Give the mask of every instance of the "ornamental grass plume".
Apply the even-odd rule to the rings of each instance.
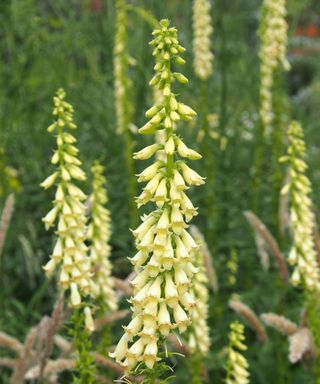
[[[211,38],[213,33],[213,29],[211,17],[210,12],[211,8],[210,1],[206,0],[194,0],[193,5],[193,29],[194,37],[193,41],[194,61],[194,68],[196,76],[203,80],[207,80],[212,73],[212,64],[214,56],[211,50]]]
[[[80,167],[81,163],[77,156],[78,150],[75,144],[77,139],[67,130],[73,130],[77,128],[73,121],[73,107],[65,99],[66,94],[63,89],[59,89],[54,99],[54,107],[53,114],[57,120],[47,130],[56,135],[57,148],[54,152],[51,161],[57,168],[41,185],[45,190],[56,185],[56,190],[53,207],[46,216],[42,219],[47,230],[56,224],[57,239],[50,260],[44,267],[45,272],[50,276],[55,270],[59,270],[59,286],[64,290],[70,290],[70,303],[73,308],[81,307],[81,297],[92,293],[93,284],[90,269],[90,261],[87,255],[86,236],[86,221],[84,201],[87,197],[76,184],[75,181],[83,181],[87,178]]]
[[[261,315],[261,319],[265,322],[265,324],[271,327],[276,329],[280,332],[286,335],[291,335],[297,332],[298,328],[298,326],[290,320],[283,316],[275,314],[276,313],[265,313]]]
[[[159,359],[159,349],[161,341],[166,338],[174,328],[183,333],[191,322],[190,313],[195,304],[191,291],[193,275],[199,270],[193,265],[193,256],[198,247],[191,235],[187,231],[187,224],[198,211],[184,192],[188,186],[204,184],[203,178],[186,165],[185,159],[197,160],[201,158],[200,154],[187,147],[182,140],[174,131],[173,126],[180,120],[191,120],[196,113],[189,107],[178,101],[172,89],[172,82],[177,81],[184,84],[188,81],[181,73],[172,71],[173,64],[185,64],[180,54],[186,50],[177,41],[177,30],[170,26],[169,20],[162,20],[153,32],[154,38],[150,44],[153,48],[153,55],[156,59],[155,74],[149,84],[161,90],[164,97],[161,103],[155,105],[145,113],[150,120],[138,131],[142,134],[152,134],[159,130],[165,130],[165,145],[154,143],[134,154],[136,160],[147,160],[162,150],[165,155],[164,160],[156,160],[138,175],[138,182],[148,182],[136,200],[138,208],[150,202],[156,203],[154,210],[142,217],[142,224],[133,231],[138,252],[131,260],[137,274],[132,282],[134,293],[130,300],[133,312],[132,319],[124,329],[124,334],[120,340],[112,356],[130,372],[141,360],[148,368],[152,368]]]
[[[314,357],[315,354],[315,350],[313,338],[311,331],[307,327],[300,328],[296,333],[289,336],[288,341],[289,339],[289,354],[288,358],[291,363],[294,364],[303,359],[303,358]]]
[[[282,279],[286,282],[289,278],[289,274],[286,262],[284,256],[283,256],[275,239],[264,223],[251,211],[244,211],[244,215],[254,231],[255,231],[256,235],[259,235],[263,241],[267,251],[273,255],[276,262]]]
[[[286,58],[287,38],[287,34],[288,26],[286,20],[287,11],[286,10],[286,0],[264,0],[261,13],[261,20],[259,29],[260,45],[259,58],[260,56],[260,115],[263,128],[265,134],[270,134],[272,128],[273,114],[273,91],[275,71],[281,67],[288,71],[290,67]]]
[[[104,168],[99,162],[95,162],[91,169],[93,177],[93,190],[90,197],[91,209],[91,218],[88,227],[88,239],[91,241],[89,254],[94,274],[93,279],[95,283],[95,289],[94,293],[96,297],[101,298],[103,303],[105,303],[110,311],[115,311],[117,308],[117,302],[113,285],[113,280],[111,274],[112,268],[110,260],[111,246],[110,248],[109,242],[111,235],[111,223],[110,212],[105,206],[108,201],[107,193],[105,187],[106,183],[106,179],[103,174]]]
[[[214,267],[212,263],[212,257],[205,239],[203,235],[200,231],[195,225],[190,225],[190,232],[192,236],[196,241],[199,246],[199,253],[201,254],[202,260],[207,277],[209,285],[214,292],[217,293],[219,289],[218,278]]]
[[[251,327],[257,334],[261,342],[266,342],[268,339],[265,329],[263,325],[255,313],[250,307],[238,300],[232,299],[228,301],[229,307],[245,319]]]
[[[200,270],[194,275],[191,293],[196,303],[196,305],[191,313],[192,326],[189,334],[188,343],[192,353],[199,353],[203,356],[207,356],[210,346],[210,329],[207,322],[209,309],[208,302],[209,298],[208,285],[208,280],[202,254],[200,250],[200,243],[199,248],[196,252],[195,257],[195,266]]]
[[[225,384],[248,384],[249,382],[248,362],[241,352],[246,350],[248,348],[244,343],[245,338],[244,333],[244,325],[237,321],[235,321],[230,324],[230,331],[228,335],[229,339],[228,356],[227,364],[226,368],[227,374]]]
[[[312,209],[312,202],[310,196],[312,192],[312,186],[310,181],[306,175],[307,165],[304,160],[306,150],[305,146],[303,130],[301,126],[298,122],[294,121],[290,124],[288,131],[289,146],[287,155],[280,158],[280,162],[288,162],[291,176],[288,184],[284,186],[281,193],[290,193],[290,217],[293,236],[293,245],[289,254],[288,261],[294,267],[294,271],[290,279],[294,285],[301,285],[309,291],[318,290],[320,286],[319,283],[319,270],[315,248],[313,233],[315,222],[315,218]]]

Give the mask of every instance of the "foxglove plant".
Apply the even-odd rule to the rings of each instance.
[[[64,290],[70,290],[70,305],[76,308],[81,306],[81,297],[92,293],[93,285],[90,269],[90,261],[87,254],[87,247],[85,243],[87,229],[86,224],[85,207],[83,202],[87,197],[76,184],[77,181],[83,181],[87,178],[81,167],[81,163],[77,156],[79,149],[75,146],[76,138],[67,130],[73,130],[77,128],[73,121],[73,107],[65,99],[65,90],[59,89],[54,99],[54,107],[53,114],[57,120],[47,129],[50,133],[55,134],[57,147],[52,156],[51,163],[55,165],[56,169],[41,185],[45,190],[56,185],[56,190],[53,207],[43,219],[47,230],[56,224],[57,239],[50,260],[44,267],[45,272],[50,276],[55,270],[59,270],[59,286]],[[89,307],[86,311],[86,317],[91,318]]]
[[[265,134],[270,134],[272,128],[273,114],[273,88],[275,71],[282,66],[285,70],[289,70],[290,66],[286,58],[287,38],[287,34],[288,26],[286,20],[286,0],[264,0],[261,13],[261,21],[259,30],[260,44],[260,50],[259,54],[260,60],[260,114],[261,120]]]
[[[193,7],[193,25],[194,37],[193,41],[194,61],[194,68],[196,76],[203,80],[207,80],[212,73],[212,64],[214,57],[210,45],[211,39],[213,32],[212,22],[210,13],[211,7],[209,0],[194,0]]]
[[[130,80],[127,74],[129,63],[129,56],[127,50],[127,19],[126,0],[116,0],[115,4],[116,10],[115,36],[114,47],[114,80],[115,102],[117,121],[117,133],[122,134],[129,128],[131,112],[131,108],[128,96],[128,92],[130,88]]]
[[[245,339],[244,332],[244,325],[236,321],[230,324],[229,341],[228,355],[227,368],[227,375],[225,383],[228,384],[248,384],[249,380],[248,363],[242,352],[248,348],[244,343]]]
[[[289,144],[287,156],[282,157],[280,161],[289,163],[290,175],[289,183],[283,187],[282,193],[290,193],[291,200],[290,217],[293,235],[293,245],[288,258],[289,263],[294,266],[294,271],[291,278],[293,284],[296,285],[300,284],[310,291],[319,289],[319,270],[315,248],[313,233],[315,222],[315,218],[312,209],[312,202],[310,196],[312,189],[311,183],[306,175],[307,165],[304,160],[306,150],[302,126],[294,120],[290,125],[288,132]]]
[[[180,54],[186,50],[177,41],[177,30],[169,25],[169,20],[162,20],[153,33],[154,37],[150,44],[153,48],[153,55],[156,59],[155,74],[149,84],[161,90],[164,99],[145,113],[150,120],[138,131],[146,136],[162,129],[165,133],[165,144],[152,144],[134,154],[136,160],[146,160],[160,152],[164,154],[163,160],[156,160],[138,175],[138,181],[147,183],[136,200],[139,208],[152,201],[156,206],[149,214],[143,215],[141,225],[133,231],[138,252],[131,260],[137,274],[132,282],[134,293],[130,300],[132,307],[132,320],[124,329],[124,334],[121,338],[112,356],[130,372],[141,360],[150,369],[159,359],[159,346],[172,330],[176,329],[181,333],[186,330],[191,321],[191,309],[196,305],[190,291],[194,273],[198,271],[193,264],[193,256],[198,247],[191,235],[187,231],[187,224],[198,211],[184,192],[188,186],[204,184],[204,179],[186,165],[185,159],[197,160],[201,158],[200,154],[188,148],[172,128],[181,120],[190,120],[196,113],[189,107],[178,101],[172,87],[174,80],[184,84],[188,81],[185,76],[178,72],[174,72],[172,68],[173,64],[185,64]]]
[[[115,23],[114,58],[114,82],[115,102],[117,126],[116,130],[119,135],[122,135],[125,145],[123,146],[127,173],[127,183],[129,206],[129,217],[130,225],[133,226],[137,224],[137,211],[134,202],[134,197],[136,194],[136,181],[134,176],[135,172],[132,158],[133,148],[134,147],[131,129],[132,113],[132,104],[130,100],[131,81],[128,75],[128,68],[131,59],[128,52],[128,37],[127,28],[128,24],[127,7],[127,0],[116,0],[115,3],[116,18]]]
[[[117,301],[115,295],[111,273],[112,268],[110,260],[109,260],[111,249],[109,242],[111,235],[111,223],[110,212],[105,206],[108,201],[107,193],[105,188],[106,180],[103,174],[104,169],[102,165],[97,162],[95,162],[91,169],[93,177],[93,190],[90,197],[91,219],[88,228],[88,238],[91,242],[89,255],[94,273],[95,290],[94,291],[95,296],[102,299],[103,303],[105,303],[110,310],[113,311],[117,309]]]
[[[191,290],[191,294],[197,304],[191,314],[192,326],[189,335],[188,343],[190,348],[193,353],[199,353],[203,356],[207,356],[210,346],[210,330],[207,323],[209,310],[208,303],[209,296],[208,289],[208,279],[202,254],[200,248],[204,244],[200,241],[205,241],[199,230],[192,227],[191,235],[195,235],[198,231],[199,237],[195,236],[194,237],[199,247],[195,255],[195,266],[200,270],[194,275],[193,284]]]

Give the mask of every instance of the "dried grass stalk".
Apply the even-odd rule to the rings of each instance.
[[[303,327],[305,328],[300,328],[297,332],[289,336],[288,341],[289,339],[289,360],[292,364],[296,363],[301,360],[308,355],[311,357],[314,356],[315,350],[313,339],[310,329]]]
[[[249,211],[244,211],[244,215],[253,229],[260,234],[260,235],[264,240],[269,250],[274,257],[279,269],[280,274],[283,280],[287,282],[289,278],[288,268],[287,267],[286,262],[274,238],[270,232],[264,224],[253,212]]]
[[[9,368],[14,369],[16,365],[17,361],[14,359],[2,357],[0,357],[0,366]]]
[[[185,356],[189,356],[190,355],[190,351],[189,346],[176,335],[172,333],[171,332],[168,336],[168,340],[169,340],[171,344],[174,348]]]
[[[120,365],[116,363],[112,360],[98,353],[93,353],[95,361],[98,365],[103,366],[119,374],[123,374],[124,372],[124,368]]]
[[[43,376],[43,372],[44,372],[47,361],[51,353],[55,335],[61,327],[64,317],[64,299],[62,294],[56,303],[54,307],[50,318],[48,324],[46,331],[45,347],[41,355],[39,365],[39,380],[41,381]]]
[[[104,317],[104,318],[96,320],[95,323],[95,329],[96,331],[100,330],[103,326],[110,324],[114,322],[122,319],[126,317],[130,312],[129,310],[120,310]]]
[[[47,377],[50,374],[55,373],[59,373],[67,370],[71,370],[75,369],[76,365],[76,361],[73,359],[68,359],[60,358],[56,360],[50,360],[48,361],[43,373],[43,377]],[[39,379],[40,381],[40,366],[38,365],[29,369],[25,375],[25,380],[32,380]]]
[[[5,239],[9,226],[13,211],[14,207],[14,196],[15,195],[11,194],[6,198],[5,202],[0,221],[0,254],[1,256],[3,250]]]
[[[16,339],[11,336],[10,336],[3,332],[0,332],[0,345],[1,347],[5,347],[19,354],[23,349],[23,344],[21,343]]]
[[[133,294],[133,290],[128,281],[116,278],[117,277],[113,277],[114,285],[114,287],[118,290],[122,291],[125,296],[130,296]]]
[[[297,332],[298,328],[298,326],[290,320],[286,318],[283,316],[278,315],[274,313],[265,313],[261,315],[261,319],[263,320],[265,324],[276,329],[277,330],[282,333],[289,336]]]
[[[98,364],[108,368],[119,374],[123,374],[124,372],[124,368],[110,359],[98,353],[94,353],[93,355],[96,362]],[[63,350],[66,352],[69,351],[73,350],[72,343],[66,340],[62,337],[58,335],[57,334],[54,338],[55,343]]]
[[[23,383],[24,377],[25,374],[29,366],[32,355],[32,349],[35,343],[37,336],[38,331],[38,327],[33,327],[29,332],[25,340],[25,342],[22,350],[19,357],[15,371],[14,371],[12,377],[11,375],[10,382],[13,384],[18,384]]]
[[[110,379],[106,378],[106,377],[101,375],[97,375],[96,377],[97,383],[102,384],[110,384],[114,382]]]
[[[38,360],[39,358],[40,360],[42,352],[45,347],[48,330],[50,323],[50,317],[48,316],[44,316],[38,325],[38,330],[36,346],[34,353]]]
[[[253,311],[253,310],[243,303],[238,300],[234,300],[232,298],[229,302],[229,307],[244,318],[255,332],[257,333],[258,337],[261,342],[266,342],[268,339],[265,329],[263,325],[260,321],[256,314]]]
[[[255,241],[257,249],[260,259],[261,264],[264,270],[267,271],[269,270],[270,264],[269,254],[267,250],[267,247],[265,241],[258,232],[256,232],[255,237]]]
[[[57,347],[63,351],[65,355],[66,355],[72,351],[73,349],[73,348],[72,344],[65,339],[61,336],[59,335],[55,335],[54,338],[54,342]]]
[[[200,245],[199,250],[202,255],[208,279],[209,284],[213,291],[216,293],[218,292],[219,288],[218,280],[216,272],[214,267],[212,263],[212,256],[209,250],[206,242],[204,237],[200,231],[195,225],[191,225],[190,228],[191,235],[198,241],[200,241]]]

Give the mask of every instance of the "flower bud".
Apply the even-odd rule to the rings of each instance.
[[[89,307],[85,307],[84,311],[85,315],[85,326],[86,328],[89,332],[93,332],[95,329],[95,327],[91,312],[91,311]]]

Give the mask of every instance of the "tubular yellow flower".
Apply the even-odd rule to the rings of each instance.
[[[185,77],[177,72],[172,72],[172,65],[181,63],[180,53],[185,50],[177,41],[177,30],[169,26],[169,20],[162,20],[158,28],[153,32],[154,40],[150,43],[153,47],[153,54],[156,59],[155,74],[150,83],[153,87],[157,87],[163,94],[162,100],[145,113],[150,120],[138,131],[143,134],[151,134],[161,130],[165,132],[165,143],[150,146],[133,155],[138,159],[148,158],[152,153],[157,157],[158,151],[164,151],[164,158],[157,160],[138,175],[138,181],[147,183],[137,201],[138,207],[153,201],[157,207],[151,212],[143,216],[141,225],[133,231],[138,252],[131,260],[135,267],[137,275],[132,282],[134,293],[131,299],[133,318],[129,325],[124,328],[126,337],[122,338],[112,356],[129,371],[141,360],[150,368],[159,360],[158,354],[160,339],[167,336],[171,330],[176,328],[183,333],[190,323],[191,303],[190,299],[193,276],[198,270],[193,264],[193,256],[198,246],[186,229],[187,223],[198,212],[184,193],[188,185],[199,185],[204,183],[203,178],[185,164],[184,158],[194,157],[192,150],[186,147],[174,131],[174,125],[180,120],[190,120],[196,114],[192,109],[177,101],[171,87],[174,80],[185,83]]]
[[[274,82],[274,73],[281,65],[285,70],[289,70],[290,66],[286,58],[287,38],[287,34],[288,26],[285,18],[287,13],[286,8],[286,0],[264,0],[261,13],[261,21],[259,30],[260,44],[260,50],[259,54],[260,60],[260,115],[265,134],[270,134],[272,128],[273,114],[273,99],[272,90]]]
[[[236,321],[230,324],[229,341],[229,345],[227,367],[227,371],[226,384],[248,384],[249,382],[248,362],[241,352],[246,350],[247,348],[244,342],[245,338],[244,333],[244,326]]]
[[[129,56],[127,50],[127,21],[126,0],[116,0],[115,4],[116,10],[116,26],[114,48],[114,79],[115,102],[117,122],[117,133],[121,134],[125,132],[129,127],[130,122],[131,108],[128,97],[128,92],[130,88],[130,80],[127,74],[129,63]]]
[[[93,190],[90,197],[91,209],[91,219],[88,228],[88,239],[91,241],[89,254],[93,271],[94,269],[95,296],[102,298],[112,312],[117,309],[117,303],[113,286],[113,282],[111,274],[112,267],[109,259],[111,250],[109,243],[111,235],[111,225],[110,212],[104,207],[108,201],[106,189],[104,187],[106,183],[106,179],[103,175],[104,167],[97,162],[95,162],[91,169],[93,177]]]
[[[209,0],[194,0],[193,7],[193,25],[194,37],[193,41],[194,59],[194,68],[196,76],[203,80],[208,79],[212,73],[212,64],[214,56],[210,49],[211,43],[210,45],[211,38],[213,31],[212,22],[210,14],[211,5]]]
[[[65,90],[59,89],[54,99],[54,108],[53,113],[57,120],[47,129],[51,133],[56,133],[57,148],[52,157],[52,163],[57,165],[57,170],[40,185],[46,189],[56,185],[57,187],[52,209],[43,219],[47,230],[56,224],[57,240],[49,262],[43,268],[49,275],[59,267],[60,273],[59,284],[64,291],[70,289],[70,302],[73,307],[79,307],[81,303],[81,297],[91,293],[93,285],[90,272],[90,264],[85,243],[86,229],[85,207],[83,202],[87,196],[73,182],[85,180],[85,175],[80,167],[81,163],[77,157],[78,150],[75,145],[76,139],[66,129],[77,129],[73,121],[73,107],[65,101]]]
[[[185,307],[193,308],[192,312],[191,312],[192,328],[189,335],[189,341],[188,339],[189,346],[192,352],[199,352],[202,356],[207,356],[210,346],[210,330],[207,323],[209,309],[208,304],[209,295],[208,292],[208,279],[205,268],[203,257],[200,248],[196,251],[195,260],[195,265],[200,269],[194,276],[190,297],[187,295],[183,297]],[[199,247],[201,247],[202,243],[199,243]]]
[[[290,217],[293,235],[293,245],[288,258],[289,263],[295,267],[294,271],[291,277],[292,283],[295,285],[302,284],[306,289],[311,291],[320,287],[319,280],[319,271],[313,235],[313,231],[315,223],[314,214],[312,210],[312,202],[310,196],[312,189],[311,182],[305,174],[307,169],[307,165],[304,160],[305,154],[305,144],[302,126],[294,120],[289,126],[288,135],[289,142],[288,155],[281,158],[280,161],[288,161],[290,169],[290,183],[284,186],[282,193],[290,193],[291,200]]]

